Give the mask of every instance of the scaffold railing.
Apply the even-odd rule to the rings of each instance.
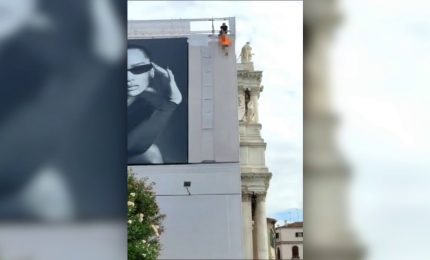
[[[227,22],[229,35],[235,35],[235,17],[224,17],[220,18],[202,18],[180,19],[152,20],[128,20],[128,38],[142,38],[163,37],[167,36],[172,37],[176,37],[194,35],[198,34],[217,35],[219,30],[219,24],[215,25],[218,22]],[[203,24],[197,29],[193,29],[192,25],[197,22],[209,22]]]

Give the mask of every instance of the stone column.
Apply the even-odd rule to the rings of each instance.
[[[244,253],[244,258],[247,259],[253,259],[253,246],[252,225],[252,210],[251,199],[250,194],[243,193],[242,196],[242,203],[243,225],[243,231]]]
[[[258,256],[257,254],[257,259],[261,260],[268,259],[269,259],[268,240],[267,223],[266,219],[265,198],[265,194],[259,194],[258,196],[257,194],[255,213],[256,234],[257,248]]]

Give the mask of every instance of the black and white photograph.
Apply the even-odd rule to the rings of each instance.
[[[127,146],[128,152],[128,165],[160,164],[177,164],[188,163],[188,43],[186,38],[170,38],[168,39],[142,39],[128,40],[127,57],[127,88],[128,142]]]

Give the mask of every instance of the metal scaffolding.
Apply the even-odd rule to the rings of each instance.
[[[128,39],[139,38],[143,38],[172,37],[181,37],[199,34],[208,35],[217,35],[218,33],[214,26],[214,22],[219,21],[225,21],[228,23],[229,29],[228,31],[229,35],[235,35],[235,17],[224,17],[220,18],[205,18],[183,19],[150,20],[128,20]],[[211,25],[209,25],[207,30],[191,30],[191,22],[211,22]]]

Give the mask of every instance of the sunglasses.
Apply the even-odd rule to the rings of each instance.
[[[129,71],[133,74],[136,75],[144,73],[150,71],[153,67],[153,65],[151,64],[146,64],[142,65],[139,65],[129,69],[126,70]]]

